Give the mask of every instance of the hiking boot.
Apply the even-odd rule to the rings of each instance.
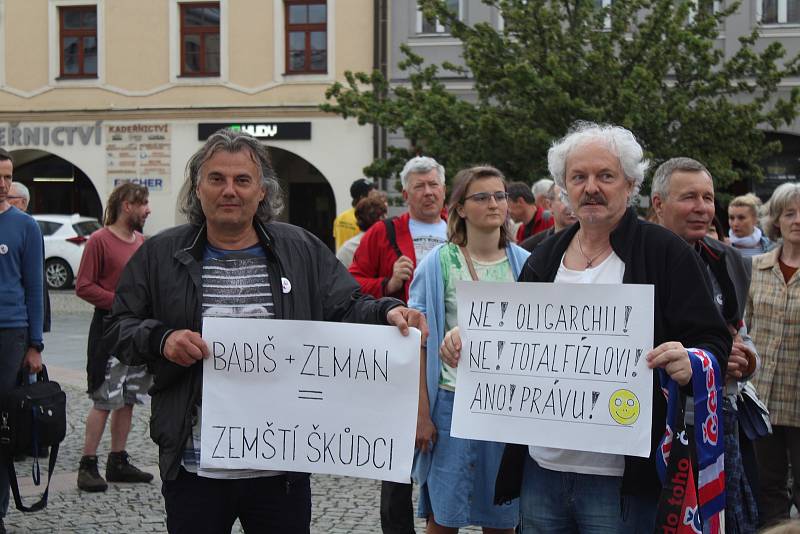
[[[106,466],[106,477],[109,482],[150,482],[153,478],[152,474],[144,472],[137,468],[129,462],[129,455],[125,450],[118,452],[113,452],[109,453]]]
[[[106,491],[108,486],[106,482],[99,473],[98,468],[98,459],[96,455],[86,455],[81,458],[78,475],[77,484],[79,489],[90,492],[99,492]]]

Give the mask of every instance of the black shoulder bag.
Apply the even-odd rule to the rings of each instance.
[[[50,481],[56,463],[60,442],[64,439],[66,432],[66,396],[58,383],[49,381],[45,366],[37,376],[35,382],[28,383],[28,374],[23,368],[19,374],[17,387],[0,397],[0,460],[5,464],[17,509],[24,512],[34,512],[46,508]],[[40,447],[50,447],[47,485],[41,499],[29,507],[22,505],[13,459],[16,454],[32,454],[34,458],[33,467],[33,481],[38,486],[40,482],[40,474],[37,453]]]

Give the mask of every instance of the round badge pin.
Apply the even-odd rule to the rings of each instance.
[[[5,244],[0,244],[0,254],[5,255],[8,251],[8,246]]]
[[[281,279],[283,293],[286,294],[290,293],[291,289],[292,288],[291,283],[287,278],[283,277]]]

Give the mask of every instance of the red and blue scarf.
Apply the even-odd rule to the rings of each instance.
[[[658,370],[662,389],[667,399],[667,427],[656,454],[657,471],[664,487],[659,505],[657,532],[692,533],[702,534],[704,525],[708,525],[708,533],[717,534],[723,533],[723,522],[725,503],[725,487],[722,400],[722,380],[719,365],[714,356],[708,352],[700,349],[687,349],[692,369],[692,388],[694,400],[694,436],[689,435],[685,430],[681,406],[679,386],[662,368]],[[695,485],[692,466],[693,458],[690,448],[693,443],[698,470],[698,479]]]

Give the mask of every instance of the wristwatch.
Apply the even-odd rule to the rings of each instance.
[[[39,352],[43,352],[44,348],[44,344],[41,342],[36,343],[34,342],[30,342],[28,347],[36,349]]]

